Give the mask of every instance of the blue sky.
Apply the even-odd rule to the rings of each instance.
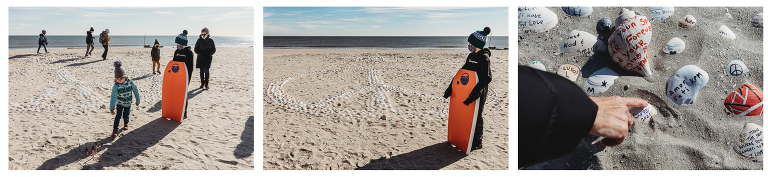
[[[9,35],[38,35],[44,28],[48,35],[84,35],[92,26],[97,34],[106,29],[110,29],[110,35],[168,35],[176,35],[185,29],[192,34],[198,34],[203,27],[209,27],[212,36],[254,36],[254,7],[190,7],[182,8],[166,7],[150,8],[142,7],[138,8],[122,7],[112,8],[107,7],[9,7]]]
[[[509,7],[263,7],[264,27],[263,32],[265,36],[464,36],[488,26],[493,30],[491,35],[500,36],[509,36],[508,16]]]

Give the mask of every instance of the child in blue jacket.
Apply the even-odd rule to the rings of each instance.
[[[115,70],[115,83],[112,89],[110,104],[110,110],[111,114],[115,114],[115,106],[117,106],[117,114],[114,121],[113,128],[113,132],[111,136],[113,138],[117,136],[118,127],[120,118],[122,117],[124,121],[124,130],[128,130],[129,117],[131,104],[135,95],[137,107],[140,103],[140,96],[136,84],[129,79],[125,75],[125,71],[121,66],[123,62],[119,61],[114,62]]]

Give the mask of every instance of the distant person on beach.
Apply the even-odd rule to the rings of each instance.
[[[198,69],[200,68],[201,88],[205,87],[205,89],[209,89],[209,78],[210,76],[209,71],[212,61],[212,56],[216,51],[214,40],[210,38],[209,29],[207,28],[202,28],[201,34],[196,43],[194,48],[194,52],[198,55],[196,63]]]
[[[39,36],[39,40],[38,43],[39,45],[37,50],[37,54],[40,54],[39,50],[41,46],[43,47],[46,53],[50,53],[47,50],[47,45],[48,45],[46,33],[46,30],[42,30],[42,32]]]
[[[184,62],[187,69],[187,86],[191,79],[191,75],[193,71],[194,64],[193,63],[194,57],[193,53],[187,45],[188,41],[186,37],[187,31],[188,30],[184,30],[182,34],[180,34],[176,37],[175,41],[177,45],[177,49],[174,53],[173,61]],[[188,103],[188,98],[185,102],[185,106],[186,108],[184,113],[183,118],[187,119],[187,110],[190,108],[186,106]]]
[[[115,114],[115,107],[117,107],[117,113],[113,125],[113,131],[111,137],[115,138],[117,136],[118,130],[119,121],[122,117],[124,124],[124,130],[129,130],[129,121],[130,109],[133,98],[135,95],[136,101],[135,105],[138,106],[140,103],[140,96],[136,84],[126,77],[125,70],[121,67],[123,62],[119,61],[114,62],[115,72],[114,70],[115,78],[114,83],[111,94],[110,105],[110,110],[111,114]]]
[[[161,74],[163,73],[159,71],[161,65],[159,64],[160,56],[159,43],[157,39],[156,39],[152,48],[151,53],[152,62],[153,68],[152,66],[153,74]],[[157,66],[157,69],[155,69],[155,66]]]
[[[93,42],[94,36],[93,38],[92,34],[94,31],[93,27],[92,26],[88,32],[87,30],[86,45],[87,43],[86,49],[86,53],[84,57],[91,55],[91,53],[94,49],[94,45]]]
[[[490,34],[492,30],[488,27],[486,27],[481,31],[477,31],[471,34],[468,38],[468,48],[471,53],[467,57],[462,69],[473,71],[475,71],[478,78],[478,82],[468,96],[463,102],[466,105],[470,105],[473,101],[478,100],[476,104],[479,104],[479,108],[473,137],[471,150],[482,149],[483,131],[483,121],[482,114],[487,97],[488,85],[492,81],[492,76],[490,64],[490,59],[491,53],[489,49],[485,48],[486,40],[486,36]],[[444,94],[444,98],[449,98],[452,93],[452,84],[450,84]]]
[[[99,41],[102,45],[104,49],[103,55],[102,56],[103,60],[106,60],[108,49],[108,47],[110,39],[108,33],[109,33],[109,29],[105,29],[100,35]]]
[[[600,143],[604,146],[615,146],[621,144],[625,139],[628,133],[628,129],[633,123],[633,117],[628,110],[633,107],[645,107],[649,104],[641,99],[615,96],[611,97],[589,97],[581,88],[571,81],[561,76],[525,66],[518,66],[519,107],[518,130],[518,167],[525,167],[562,157],[574,151],[583,138],[590,134],[596,136],[604,137]]]

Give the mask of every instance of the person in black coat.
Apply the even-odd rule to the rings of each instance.
[[[216,51],[214,40],[210,38],[209,29],[207,28],[202,28],[201,34],[196,43],[194,48],[194,52],[198,55],[196,63],[198,69],[200,67],[201,88],[205,87],[205,89],[209,89],[209,78],[210,76],[209,71],[212,61],[212,56]]]
[[[95,30],[91,27],[89,31],[87,31],[86,44],[87,44],[86,49],[86,53],[84,57],[91,55],[91,53],[94,49],[95,48],[93,42],[94,36],[93,38],[92,34],[94,31]]]
[[[175,61],[184,62],[187,70],[187,87],[191,79],[191,75],[193,71],[194,63],[193,65],[194,55],[193,53],[187,45],[186,47],[186,40],[184,40],[183,44],[177,44],[177,49],[174,53],[174,57],[173,57],[172,61]],[[187,107],[188,103],[188,99],[185,103],[185,107],[187,108],[184,112],[183,118],[187,119],[187,111],[190,107]]]
[[[37,54],[41,54],[40,53],[39,51],[40,47],[43,47],[46,53],[50,53],[47,50],[47,45],[48,45],[46,33],[47,33],[46,30],[42,30],[42,32],[39,36],[38,44],[39,44],[37,51]]]
[[[645,107],[649,104],[642,99],[615,96],[611,97],[588,97],[582,89],[570,80],[555,74],[524,66],[518,66],[518,106],[518,167],[526,167],[565,156],[575,150],[581,140],[588,134],[605,137],[600,143],[605,146],[615,146],[621,144],[628,134],[628,127],[633,124],[632,116],[628,110],[633,107]]]

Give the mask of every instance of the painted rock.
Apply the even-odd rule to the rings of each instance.
[[[607,91],[613,84],[615,79],[619,77],[617,73],[608,67],[605,67],[595,72],[589,77],[584,85],[586,92],[591,93],[601,93]]]
[[[620,12],[618,17],[617,18],[614,22],[613,24],[617,25],[621,24],[626,20],[635,16],[636,16],[635,12],[624,8],[622,8],[621,12]],[[616,26],[617,28],[619,27],[617,26]]]
[[[747,123],[739,135],[733,146],[733,150],[739,155],[755,162],[762,162],[763,156],[763,127],[753,123]]]
[[[759,13],[753,17],[751,23],[753,27],[758,28],[763,28],[763,14],[761,13]]]
[[[720,36],[725,38],[730,39],[732,40],[736,38],[736,36],[729,28],[724,25],[722,25],[721,27],[720,25],[719,32]]]
[[[574,53],[587,54],[591,52],[596,52],[600,51],[602,52],[606,51],[606,47],[604,43],[600,41],[593,35],[583,31],[573,30],[566,36],[560,46],[560,51],[563,53]]]
[[[580,71],[578,67],[573,65],[567,64],[563,65],[561,65],[557,70],[557,74],[566,78],[572,81],[576,81],[578,78]]]
[[[637,15],[627,19],[623,23],[617,24],[616,29],[612,34],[608,40],[608,48],[613,61],[623,68],[627,70],[639,73],[644,76],[648,76],[652,75],[651,66],[652,62],[648,58],[647,54],[652,34],[651,24],[646,17]]]
[[[668,80],[666,94],[669,99],[679,106],[693,104],[695,101],[698,94],[703,87],[705,87],[708,82],[709,78],[708,74],[703,70],[693,65],[686,65],[681,68]]]
[[[663,49],[663,52],[667,54],[674,54],[681,53],[685,48],[685,44],[683,40],[677,37],[673,37],[666,45]]]
[[[539,61],[534,61],[530,62],[527,66],[533,68],[543,71],[546,71],[546,69],[544,65]]]
[[[755,116],[762,115],[763,112],[762,99],[763,94],[758,88],[751,84],[745,84],[740,87],[728,95],[725,99],[724,104],[727,110],[735,114],[742,116]]]
[[[652,12],[654,20],[655,19],[664,20],[671,16],[673,13],[674,15],[674,7],[650,7],[650,8]]]
[[[578,6],[576,7],[562,7],[563,11],[567,14],[572,16],[579,17],[588,16],[593,12],[593,8],[592,7]]]
[[[678,20],[678,26],[682,28],[689,28],[695,26],[696,22],[696,20],[691,14],[687,15]]]
[[[596,26],[596,30],[599,36],[606,36],[610,35],[612,26],[611,20],[607,18],[603,18],[599,20]]]
[[[727,72],[732,76],[738,76],[748,72],[749,70],[748,68],[742,61],[738,60],[732,60],[728,65]]]
[[[649,122],[651,117],[654,115],[658,114],[658,110],[652,105],[650,104],[649,103],[647,107],[634,107],[629,109],[629,112],[634,116],[632,117],[637,118],[643,123],[647,123]]]
[[[553,28],[558,24],[558,19],[556,14],[550,10],[544,7],[518,7],[518,34],[531,33],[536,33],[545,31]]]

